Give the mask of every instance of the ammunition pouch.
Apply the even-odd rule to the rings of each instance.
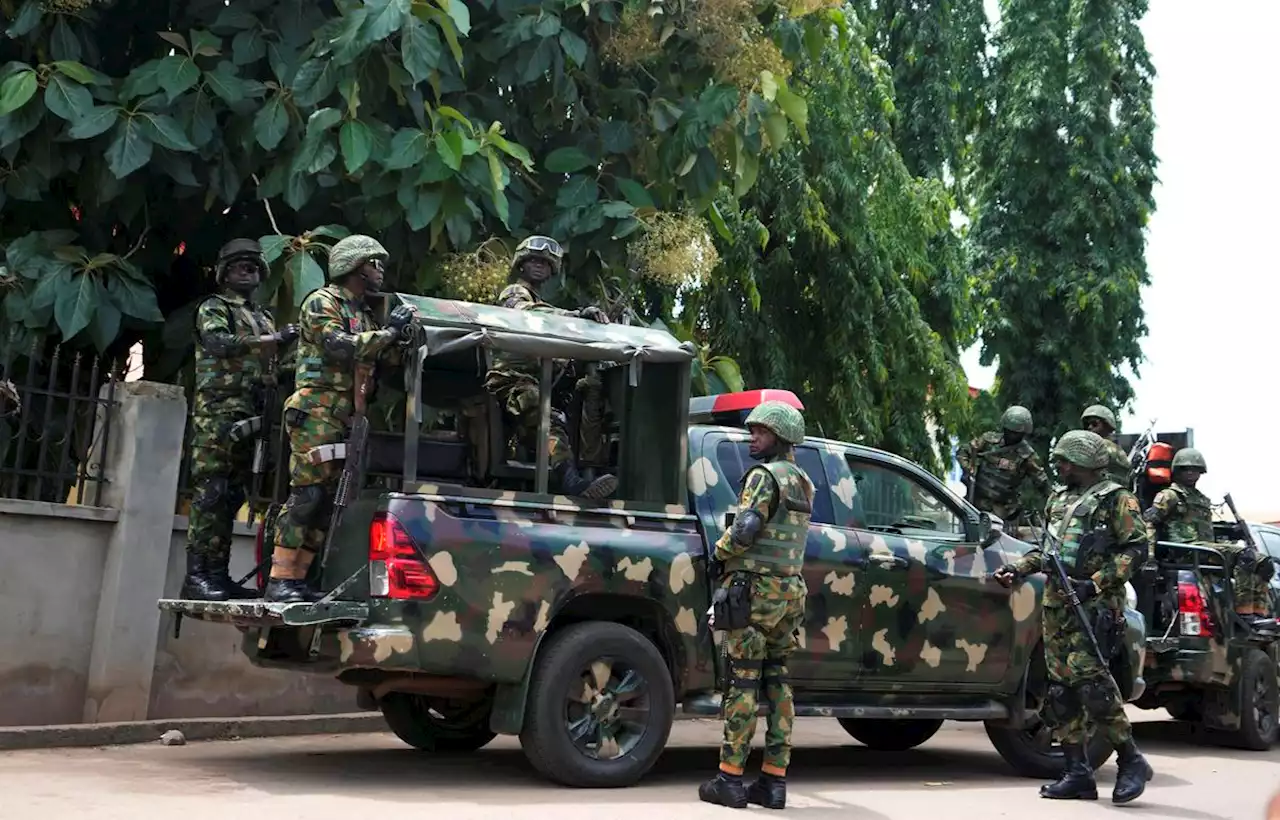
[[[760,677],[763,661],[755,660],[728,658],[728,685],[730,689],[758,691],[761,682]],[[747,677],[742,673],[751,671],[757,672],[757,677],[751,678]]]
[[[1070,577],[1076,580],[1086,580],[1093,574],[1088,568],[1090,564],[1090,559],[1095,555],[1108,556],[1113,548],[1113,540],[1109,532],[1104,529],[1095,529],[1082,536],[1072,564],[1064,567]]]
[[[716,590],[712,599],[714,621],[717,629],[732,630],[742,629],[751,624],[751,606],[753,590],[750,577],[744,573],[736,573],[732,577],[728,586]]]
[[[260,435],[263,425],[263,416],[256,415],[237,422],[230,426],[226,434],[229,440],[236,443],[247,440],[256,438]]]
[[[1046,725],[1052,728],[1060,728],[1064,726],[1075,717],[1080,707],[1077,689],[1052,681],[1048,688],[1042,712],[1042,718]]]
[[[1112,690],[1106,681],[1089,680],[1080,685],[1078,689],[1081,703],[1087,713],[1096,720],[1105,717],[1110,711],[1113,705]]]
[[[1123,645],[1124,630],[1125,626],[1123,619],[1114,611],[1105,607],[1099,610],[1094,617],[1093,630],[1100,650],[1103,656],[1109,663],[1119,655]]]

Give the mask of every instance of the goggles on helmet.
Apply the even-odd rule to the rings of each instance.
[[[558,259],[563,258],[563,250],[560,244],[556,241],[548,237],[540,236],[535,236],[529,238],[522,243],[523,249],[535,252],[541,252],[546,253]]]

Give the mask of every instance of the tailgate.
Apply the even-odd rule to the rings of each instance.
[[[261,600],[243,600],[218,602],[162,598],[158,603],[159,610],[191,619],[219,623],[228,623],[243,627],[300,627],[326,625],[354,626],[364,622],[369,614],[368,602],[335,600],[318,603],[273,603]]]

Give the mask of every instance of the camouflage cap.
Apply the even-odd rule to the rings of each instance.
[[[1033,420],[1031,412],[1025,407],[1015,405],[1008,408],[1002,416],[1001,425],[1004,430],[1029,434],[1033,431]]]
[[[781,440],[792,445],[802,442],[805,435],[805,428],[802,414],[795,408],[780,401],[766,401],[754,408],[745,421],[747,427],[758,425],[771,431]]]
[[[1193,468],[1201,470],[1203,472],[1207,472],[1207,466],[1204,458],[1200,451],[1194,448],[1187,447],[1179,450],[1175,455],[1172,462],[1172,469],[1177,470],[1183,468]]]
[[[262,268],[266,268],[266,263],[260,243],[256,240],[245,238],[239,238],[230,241],[223,246],[218,253],[215,270],[215,279],[220,284],[227,269],[233,261],[245,258],[255,259]]]
[[[383,245],[374,238],[364,235],[351,235],[337,242],[332,248],[329,255],[328,274],[329,281],[335,281],[355,271],[365,262],[371,259],[389,259],[389,254]]]
[[[1116,418],[1113,412],[1105,406],[1096,404],[1089,407],[1081,414],[1081,423],[1086,424],[1090,418],[1098,419],[1104,422],[1113,430],[1117,430],[1118,426]]]
[[[1053,449],[1053,456],[1083,468],[1092,470],[1101,468],[1107,465],[1109,458],[1104,439],[1091,431],[1083,430],[1073,430],[1061,435]]]

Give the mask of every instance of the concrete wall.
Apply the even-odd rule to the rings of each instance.
[[[180,388],[143,382],[119,384],[109,452],[100,454],[109,478],[101,508],[0,499],[0,727],[202,717],[326,714],[355,711],[355,691],[330,678],[256,668],[240,653],[241,633],[233,627],[184,620],[180,639],[173,639],[173,621],[155,608],[158,598],[177,596],[185,570],[185,517],[173,516],[186,407]],[[233,546],[231,572],[239,578],[254,566],[253,539],[242,525]]]

